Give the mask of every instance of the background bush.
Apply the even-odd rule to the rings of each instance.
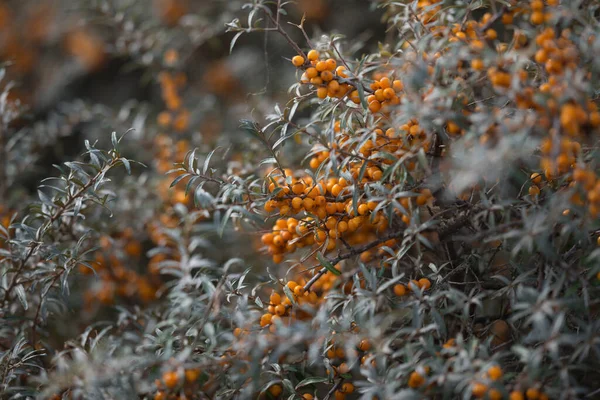
[[[105,399],[151,398],[422,399],[589,399],[600,396],[599,249],[600,182],[598,178],[600,3],[580,0],[389,1],[385,0],[199,1],[54,0],[0,3],[0,56],[4,61],[0,79],[0,398]]]

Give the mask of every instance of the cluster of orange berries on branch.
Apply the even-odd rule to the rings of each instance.
[[[531,0],[529,5],[531,14],[529,18],[530,22],[534,25],[541,25],[546,22],[551,20],[553,16],[552,12],[547,9],[550,7],[555,6],[559,4],[559,0],[545,0],[546,5],[543,0]]]
[[[187,128],[187,123],[189,120],[187,110],[183,109],[183,100],[179,92],[184,87],[187,82],[187,76],[182,72],[178,72],[162,71],[159,76],[159,81],[161,88],[161,94],[167,108],[170,112],[166,112],[159,114],[157,121],[161,126],[166,127],[170,126],[173,122],[173,127],[180,131],[185,131]]]
[[[566,29],[561,32],[559,37],[554,28],[548,27],[538,34],[535,39],[537,50],[533,58],[538,64],[543,65],[546,72],[549,76],[561,76],[567,70],[575,70],[578,66],[578,62],[580,54],[575,43],[571,40],[572,32]]]
[[[149,302],[155,299],[157,287],[161,284],[156,275],[147,277],[141,275],[130,268],[126,268],[124,263],[111,250],[118,246],[122,247],[124,252],[130,259],[138,261],[142,254],[142,247],[140,242],[134,238],[132,229],[126,229],[114,238],[103,236],[100,240],[101,250],[96,251],[93,266],[95,272],[100,278],[98,285],[85,293],[84,298],[86,307],[90,307],[98,301],[102,304],[109,305],[114,303],[117,296],[130,299],[137,299],[143,302]],[[82,274],[90,276],[93,272],[89,267],[81,265],[79,269]]]
[[[394,294],[399,297],[402,297],[408,294],[414,288],[412,287],[418,288],[424,291],[429,289],[431,286],[431,281],[426,278],[422,278],[418,280],[411,280],[408,285],[398,284],[394,285],[393,290]]]
[[[501,380],[504,375],[502,368],[496,365],[495,365],[486,370],[482,375],[483,380],[487,380],[486,384],[480,381],[475,381],[472,385],[472,393],[473,397],[478,398],[482,398],[486,397],[491,400],[501,400],[503,397],[502,392],[498,388]],[[489,387],[490,383],[495,387]]]
[[[402,96],[398,94],[403,91],[404,87],[402,81],[398,79],[392,80],[388,76],[384,76],[380,73],[374,75],[374,81],[370,86],[371,90],[373,90],[373,94],[367,96],[367,101],[368,107],[371,112],[376,113],[380,111],[387,111],[390,106],[401,104]],[[351,100],[356,104],[360,103],[357,90],[351,94]]]
[[[573,172],[571,185],[575,184],[579,186],[580,192],[574,194],[571,200],[573,203],[581,206],[587,202],[588,213],[594,218],[598,217],[600,214],[600,180],[597,175],[593,170],[585,168],[576,168]],[[581,192],[585,193],[586,199],[582,199],[580,194]]]
[[[162,374],[161,379],[157,379],[155,383],[157,390],[153,398],[156,400],[177,399],[182,398],[176,394],[181,393],[184,398],[193,398],[198,389],[206,389],[207,383],[202,384],[203,379],[200,379],[203,375],[200,369],[195,368],[191,368],[180,371],[167,371]]]
[[[577,159],[581,151],[581,144],[577,141],[564,137],[557,141],[556,147],[553,138],[548,137],[543,139],[540,146],[540,150],[542,157],[540,161],[540,165],[544,175],[547,180],[552,180],[564,175],[572,172],[576,163]],[[539,181],[541,177],[536,178]]]
[[[528,389],[524,392],[516,390],[510,392],[509,396],[509,400],[548,400],[551,398],[545,393],[541,392],[538,388],[533,387]]]
[[[303,320],[311,317],[305,306],[310,304],[314,305],[323,301],[323,295],[333,287],[332,283],[338,277],[329,271],[319,278],[313,285],[309,291],[304,289],[306,281],[302,276],[298,276],[295,280],[291,280],[286,283],[287,287],[292,294],[293,300],[301,308],[295,308],[290,298],[283,290],[281,293],[274,291],[270,295],[266,313],[261,316],[259,323],[261,327],[269,327],[270,332],[275,332],[279,320],[283,325],[288,325],[292,318]]]
[[[341,64],[340,67],[334,58],[320,59],[320,53],[313,49],[308,52],[305,59],[302,55],[293,56],[292,60],[292,64],[298,68],[302,68],[304,72],[301,77],[301,83],[313,85],[316,89],[317,98],[324,99],[328,97],[337,98],[344,98],[352,89],[352,85],[347,82],[348,75],[347,68]]]
[[[356,233],[361,234],[385,230],[388,225],[387,219],[381,211],[374,211],[378,204],[373,201],[360,201],[355,208],[349,191],[350,183],[344,178],[332,178],[315,182],[312,177],[294,178],[291,170],[286,170],[284,175],[292,180],[288,184],[282,176],[271,176],[272,181],[269,185],[269,190],[272,194],[277,190],[274,198],[265,202],[264,209],[270,213],[277,211],[279,216],[290,216],[276,221],[271,232],[262,235],[262,241],[274,257],[274,262],[278,263],[282,261],[284,253],[292,253],[297,249],[315,244],[330,250],[336,249],[337,239],[343,236],[353,243],[352,235]]]

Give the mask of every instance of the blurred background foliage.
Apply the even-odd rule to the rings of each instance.
[[[314,398],[416,399],[437,398],[542,399],[596,397],[600,335],[598,320],[598,194],[597,154],[599,62],[591,57],[600,47],[597,1],[487,1],[298,0],[294,3],[253,0],[7,0],[0,3],[0,397],[95,398]],[[308,85],[309,58],[300,61],[290,41],[348,62],[358,77],[343,106],[330,92]],[[289,41],[274,31],[262,31],[267,15],[283,3],[281,14]],[[313,224],[306,243],[274,246],[302,228],[292,214]],[[327,202],[315,207],[303,180],[314,181],[329,185]],[[297,188],[298,207],[278,193],[284,182]],[[371,148],[388,146],[383,134],[398,147],[386,155]],[[549,48],[561,47],[561,61],[554,64]],[[394,129],[411,132],[404,148]],[[380,110],[385,100],[398,100],[392,112]],[[311,211],[320,207],[324,216],[313,219]],[[349,230],[343,241],[340,223]],[[302,262],[318,265],[304,271]]]

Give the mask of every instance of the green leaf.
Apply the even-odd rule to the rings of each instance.
[[[319,261],[326,269],[332,273],[337,276],[341,275],[341,272],[335,268],[334,267],[323,255],[321,252],[317,252],[316,256]]]
[[[25,310],[29,309],[28,308],[28,304],[26,294],[23,285],[19,284],[14,288],[18,298],[22,305]]]
[[[111,142],[114,149],[117,153],[119,152],[118,145],[118,141],[116,131],[113,131],[111,135]]]
[[[244,32],[245,31],[240,31],[235,35],[231,41],[230,45],[230,49],[229,50],[231,55],[236,42],[239,38]]]
[[[220,146],[212,150],[207,156],[204,162],[203,167],[203,174],[207,174],[206,173],[208,169],[210,160],[214,154],[220,147]]]
[[[328,382],[328,378],[324,377],[315,376],[306,378],[297,384],[295,388],[296,390],[302,387],[313,384],[322,383]]]
[[[127,159],[123,157],[119,159],[123,164],[129,176],[130,174],[131,176],[131,168],[130,161]]]
[[[283,285],[283,290],[285,294],[294,305],[296,304],[296,302],[293,294],[289,287],[287,285]]]
[[[368,104],[367,104],[363,86],[362,85],[360,82],[356,85],[356,88],[358,92],[360,101],[362,106],[364,110],[368,109]]]

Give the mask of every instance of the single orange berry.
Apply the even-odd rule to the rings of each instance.
[[[488,369],[487,373],[491,380],[496,381],[502,378],[503,374],[503,373],[502,369],[498,366],[493,366]]]
[[[340,391],[343,393],[350,394],[354,392],[354,385],[351,383],[346,383],[342,384]]]
[[[358,348],[362,351],[369,351],[371,348],[372,347],[370,342],[366,339],[362,339],[358,346]]]
[[[278,384],[273,384],[275,385],[270,386],[268,390],[268,391],[272,396],[276,397],[282,394],[283,390],[282,386]]]
[[[317,97],[320,99],[324,99],[327,97],[328,93],[328,89],[325,87],[319,87],[317,90]]]
[[[540,185],[542,182],[542,175],[539,173],[532,173],[530,177],[531,180],[533,184],[538,185]]]
[[[488,392],[488,399],[491,400],[502,400],[502,393],[497,389],[490,389]]]
[[[540,395],[540,391],[538,389],[534,388],[528,388],[526,392],[526,398],[529,400],[539,400]]]
[[[487,391],[487,386],[484,384],[477,382],[473,384],[472,389],[472,395],[477,398],[483,398],[485,395]]]
[[[325,61],[327,66],[327,68],[329,71],[333,71],[335,70],[337,66],[337,62],[333,59],[330,58]]]
[[[348,367],[347,363],[341,363],[339,367],[338,368],[338,372],[341,374],[347,374],[350,370],[349,365]]]
[[[422,386],[425,381],[425,378],[415,371],[416,372],[411,373],[408,383],[409,387],[413,388],[417,388],[421,386]]]
[[[197,380],[200,375],[200,371],[196,369],[190,369],[185,371],[185,380],[190,383],[197,381]]]
[[[305,60],[302,56],[298,55],[292,58],[292,64],[297,67],[298,67],[302,66],[305,62]]]
[[[429,279],[425,278],[421,278],[418,282],[419,287],[423,290],[426,290],[430,288],[431,287],[431,283]]]
[[[162,379],[164,383],[167,388],[172,389],[176,387],[178,385],[179,381],[179,377],[177,372],[173,371],[168,371],[163,374]]]
[[[370,102],[368,107],[371,112],[376,113],[381,110],[381,104],[378,100],[374,100]]]
[[[509,400],[525,400],[525,398],[523,394],[521,392],[517,391],[512,391],[509,396]]]
[[[319,57],[319,53],[318,51],[313,49],[308,52],[307,57],[309,61],[316,61]]]
[[[322,72],[326,70],[327,70],[327,65],[326,61],[318,61],[315,66],[318,72]]]
[[[281,296],[277,292],[273,292],[270,296],[270,303],[273,305],[279,305],[281,302]]]
[[[540,193],[540,188],[537,186],[531,186],[528,191],[530,196],[534,197],[539,195]]]
[[[393,289],[395,295],[401,297],[405,295],[406,295],[407,291],[405,286],[402,284],[396,284]]]

